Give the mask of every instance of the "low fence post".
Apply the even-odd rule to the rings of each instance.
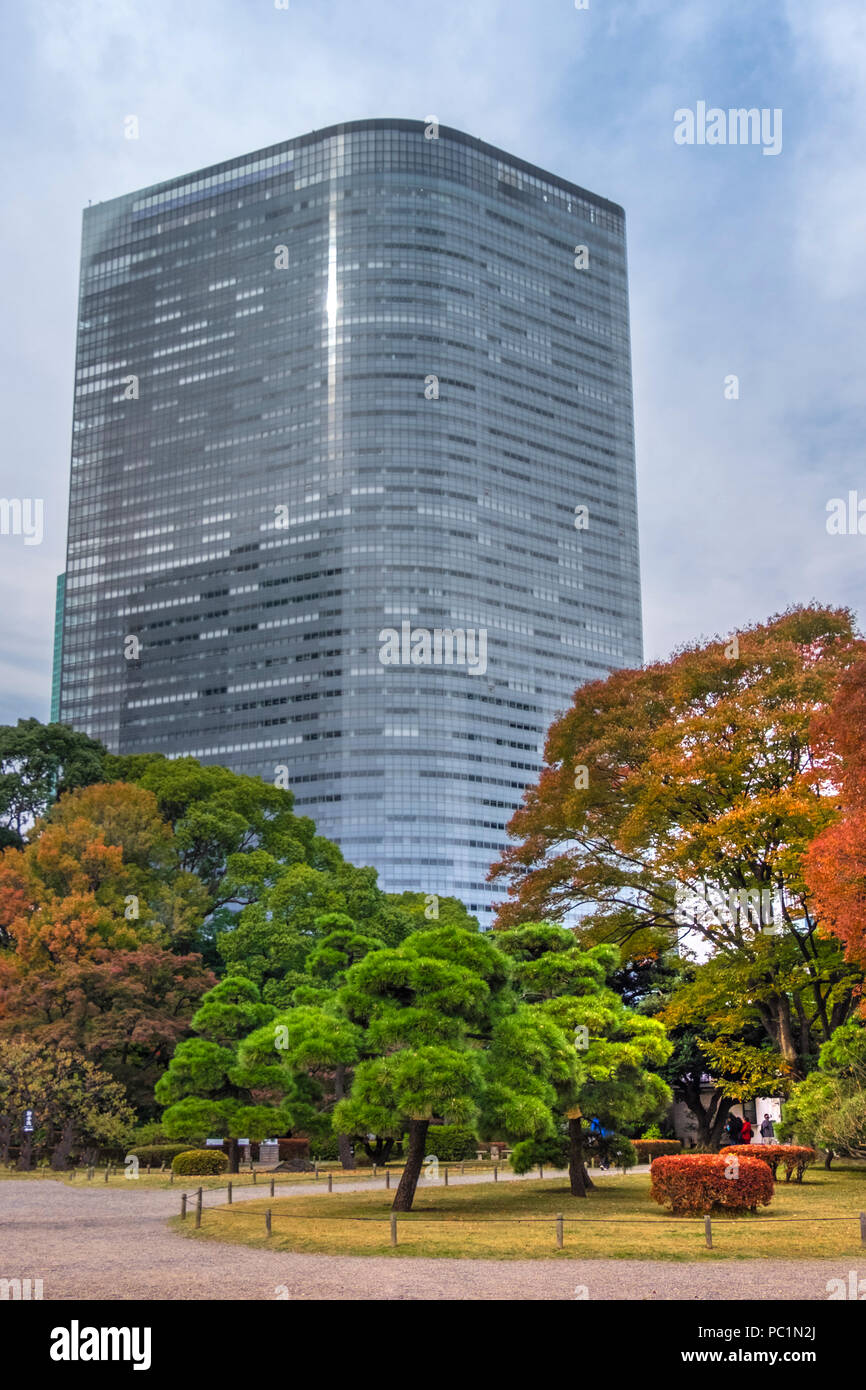
[[[104,1178],[105,1183],[108,1183],[110,1171],[110,1166],[106,1168]]]
[[[448,1173],[448,1168],[449,1167],[445,1166],[444,1171],[444,1184],[446,1188],[449,1184]]]
[[[333,1174],[329,1170],[328,1177],[328,1192],[331,1193],[333,1189]]]
[[[498,1183],[498,1162],[494,1166],[494,1181]]]
[[[169,1179],[170,1185],[173,1185],[174,1179],[174,1170],[170,1168],[169,1175]]]
[[[397,1214],[393,1212],[390,1215],[390,1242],[392,1246],[397,1246],[398,1242],[397,1237]]]
[[[257,1174],[255,1168],[251,1165],[252,1176],[253,1184],[255,1185],[257,1181]]]
[[[196,1210],[195,1227],[199,1228],[201,1224],[202,1206],[202,1196],[203,1188],[199,1187],[196,1198]]]
[[[314,1177],[317,1181],[319,1177],[319,1166],[318,1162],[315,1162],[314,1167]]]
[[[860,1215],[861,1243],[866,1248],[866,1212],[861,1212]]]
[[[712,1224],[710,1215],[706,1215],[704,1224],[705,1228],[706,1247],[711,1249],[713,1248],[712,1235]]]
[[[273,1175],[270,1180],[270,1196],[273,1198],[275,1194],[275,1180]]]
[[[272,1232],[272,1213],[270,1208],[266,1210],[266,1233],[269,1237]]]
[[[386,1190],[390,1190],[390,1170],[386,1168],[385,1183]]]
[[[461,1161],[460,1173],[462,1177],[465,1173],[465,1161]]]
[[[372,1175],[374,1179],[377,1175],[377,1164],[373,1162],[372,1169]]]
[[[564,1238],[564,1219],[562,1214],[558,1214],[556,1218],[556,1231],[557,1247],[561,1249],[563,1248]]]
[[[229,1180],[227,1189],[228,1195],[228,1204],[231,1205],[232,1203],[233,1189],[233,1184]]]
[[[543,1164],[539,1164],[539,1176],[542,1181],[544,1176],[543,1169]]]
[[[186,1220],[187,1210],[187,1195],[185,1192],[181,1194],[181,1210],[180,1215],[182,1220]]]

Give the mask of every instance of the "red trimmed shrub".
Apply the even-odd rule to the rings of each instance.
[[[683,1148],[680,1140],[667,1140],[654,1138],[652,1139],[635,1139],[630,1142],[637,1153],[637,1163],[649,1162],[658,1157],[679,1154]]]
[[[706,1214],[719,1209],[736,1211],[755,1210],[758,1205],[768,1205],[772,1198],[775,1185],[768,1164],[750,1156],[737,1156],[736,1164],[722,1154],[687,1154],[658,1157],[651,1165],[651,1195],[660,1205],[669,1205],[675,1214],[689,1213]]]
[[[783,1144],[727,1146],[721,1149],[722,1154],[734,1154],[741,1158],[745,1156],[759,1159],[769,1166],[775,1180],[777,1176],[777,1170],[780,1162],[785,1170],[785,1182],[789,1181],[793,1173],[797,1182],[801,1183],[806,1169],[817,1157],[816,1151],[811,1147]]]

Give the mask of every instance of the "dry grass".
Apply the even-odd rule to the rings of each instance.
[[[398,1246],[390,1245],[390,1205],[394,1192],[333,1193],[244,1201],[243,1205],[205,1208],[201,1229],[175,1218],[171,1224],[192,1237],[302,1253],[502,1259],[597,1258],[663,1259],[701,1262],[721,1259],[847,1257],[863,1256],[858,1213],[866,1207],[866,1170],[841,1168],[836,1172],[810,1171],[802,1185],[777,1183],[773,1203],[758,1214],[713,1217],[713,1250],[706,1249],[703,1218],[671,1216],[650,1198],[648,1175],[604,1178],[585,1201],[571,1197],[562,1179],[419,1189],[412,1213],[398,1217]],[[556,1214],[564,1215],[564,1248],[556,1248]],[[272,1210],[272,1235],[265,1234],[265,1211]]]

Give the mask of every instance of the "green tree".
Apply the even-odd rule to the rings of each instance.
[[[514,961],[514,985],[531,1017],[553,1026],[572,1052],[571,1064],[556,1075],[556,1118],[567,1127],[569,1146],[569,1176],[572,1196],[585,1197],[588,1180],[585,1167],[586,1119],[596,1119],[604,1130],[621,1132],[661,1116],[671,1100],[671,1091],[653,1068],[665,1063],[673,1050],[661,1023],[626,1007],[619,995],[606,983],[620,967],[620,953],[615,947],[600,944],[584,950],[571,930],[549,923],[529,923],[495,933],[498,946]],[[515,1154],[518,1167],[533,1151],[525,1149]]]
[[[43,724],[34,718],[18,719],[17,725],[0,726],[0,849],[6,845],[22,846],[26,829],[45,814],[52,802],[65,791],[101,781],[106,750],[100,743],[66,725],[57,723]]]
[[[207,993],[192,1020],[192,1028],[198,1036],[184,1040],[177,1047],[168,1068],[155,1087],[156,1100],[166,1108],[161,1122],[168,1135],[180,1138],[220,1136],[229,1138],[230,1172],[239,1171],[239,1137],[260,1140],[285,1126],[285,1116],[280,1106],[269,1099],[260,1102],[254,1094],[283,1092],[285,1082],[276,1065],[240,1065],[238,1055],[239,1040],[274,1017],[274,1009],[261,1001],[257,986],[247,978],[227,977]]]
[[[0,1147],[4,1161],[8,1161],[9,1144],[16,1133],[21,1135],[20,1169],[30,1169],[34,1147],[54,1151],[53,1165],[64,1169],[74,1148],[90,1150],[106,1145],[122,1144],[133,1127],[134,1115],[124,1096],[123,1087],[93,1063],[71,1049],[61,1047],[49,1050],[32,1040],[14,1040],[0,1048]],[[25,1113],[31,1112],[32,1131],[24,1131]]]
[[[866,1027],[855,1020],[836,1030],[833,1036],[821,1049],[818,1068],[795,1087],[783,1109],[782,1122],[776,1127],[778,1137],[823,1148],[826,1152],[825,1164],[828,1168],[834,1154],[866,1159]]]

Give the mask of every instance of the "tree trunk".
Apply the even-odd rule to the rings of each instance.
[[[229,1138],[229,1172],[233,1174],[239,1173],[240,1150],[237,1138]]]
[[[68,1119],[64,1124],[59,1141],[53,1152],[51,1159],[51,1167],[55,1170],[65,1170],[68,1166],[74,1140],[74,1122]]]
[[[341,1133],[338,1136],[338,1151],[341,1165],[344,1170],[353,1170],[356,1166],[349,1135]],[[344,1062],[336,1065],[334,1083],[335,1102],[340,1102],[345,1096],[345,1082],[346,1068]]]
[[[580,1118],[569,1118],[568,1124],[569,1144],[569,1171],[571,1195],[585,1198],[587,1194],[583,1152],[582,1124]]]
[[[28,1132],[24,1135],[21,1147],[17,1167],[19,1171],[30,1171],[32,1164],[32,1150],[33,1142],[32,1133]]]
[[[425,1155],[427,1135],[430,1121],[412,1119],[409,1126],[409,1142],[405,1167],[392,1205],[392,1211],[407,1212],[411,1210]]]
[[[4,1165],[8,1165],[12,1134],[12,1124],[9,1116],[3,1115],[0,1118],[0,1160]]]

